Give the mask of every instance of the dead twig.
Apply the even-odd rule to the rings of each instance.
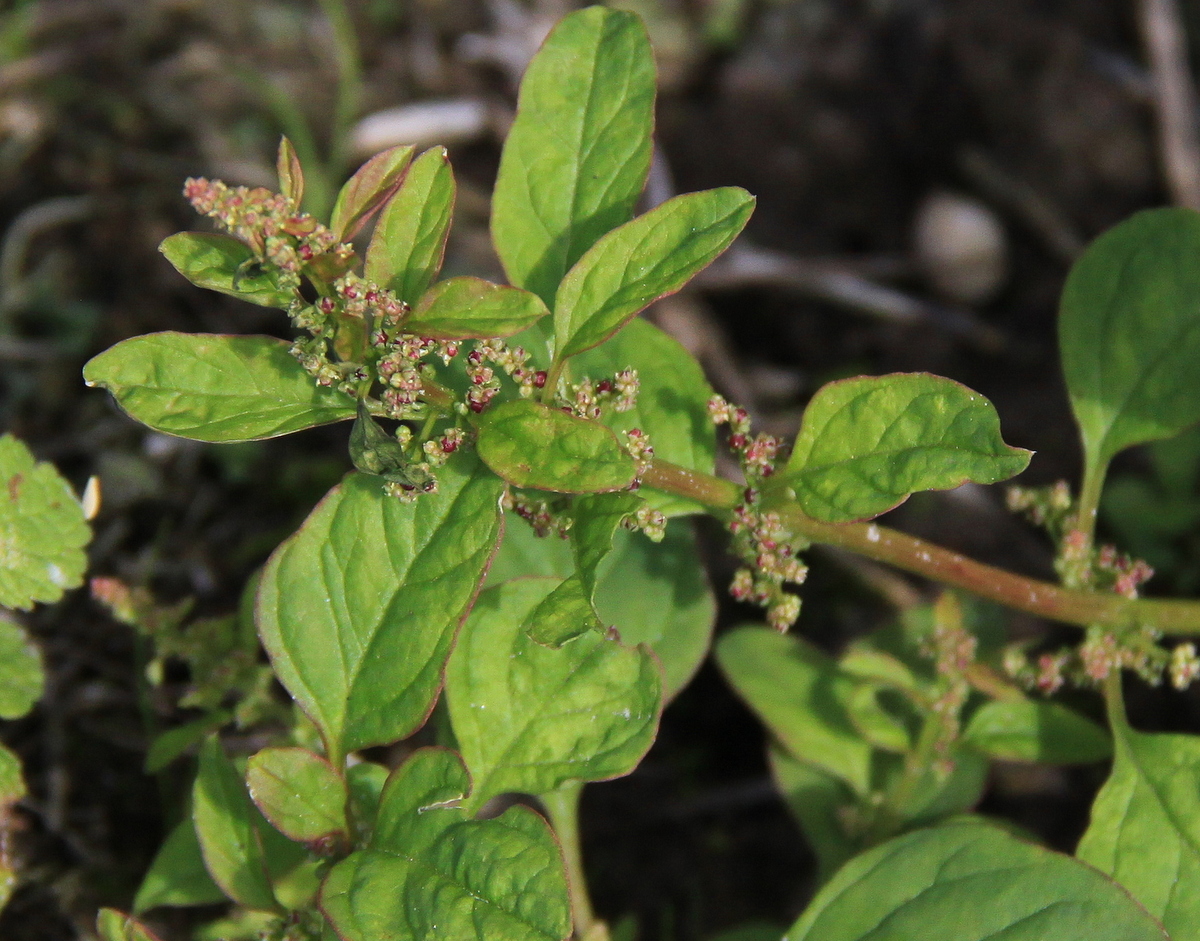
[[[1139,0],[1138,9],[1140,25],[1154,89],[1154,104],[1159,134],[1159,143],[1167,185],[1174,203],[1200,211],[1200,134],[1196,120],[1196,94],[1187,63],[1187,39],[1179,9],[1174,0]]]

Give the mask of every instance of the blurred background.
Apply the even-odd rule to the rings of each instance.
[[[927,370],[964,382],[996,402],[1008,442],[1037,451],[1023,484],[1076,478],[1080,456],[1057,364],[1054,313],[1065,272],[1086,241],[1139,208],[1173,202],[1200,208],[1200,174],[1189,61],[1197,61],[1200,5],[1144,0],[633,0],[648,26],[659,64],[658,146],[645,203],[709,186],[742,185],[759,198],[745,237],[686,292],[658,304],[647,315],[698,355],[718,391],[749,408],[764,430],[792,435],[805,402],[824,381],[862,373]],[[575,5],[556,0],[6,0],[0,3],[0,430],[16,433],[78,486],[98,475],[104,496],[91,551],[91,574],[117,577],[199,617],[230,613],[251,573],[349,467],[343,426],[247,445],[208,446],[154,434],[128,420],[79,377],[85,359],[127,336],[161,330],[287,334],[283,315],[190,287],[156,251],[160,240],[181,228],[204,229],[179,194],[189,174],[273,187],[275,149],[286,132],[305,160],[315,212],[362,159],[393,143],[447,144],[460,188],[445,272],[503,279],[488,239],[488,201],[520,74],[552,23]],[[4,941],[88,938],[97,904],[126,906],[169,821],[170,793],[141,770],[151,729],[188,718],[173,696],[190,681],[185,664],[168,658],[160,697],[138,693],[146,643],[81,591],[27,619],[47,655],[49,691],[33,715],[0,730],[25,759],[32,794],[6,824],[7,847],[23,862],[24,882],[0,920]],[[758,725],[708,666],[665,714],[661,740],[633,776],[587,789],[584,838],[599,914],[648,939],[707,939],[746,922],[786,926],[811,892],[814,862],[768,780]],[[1102,515],[1105,533],[1158,568],[1151,591],[1193,594],[1200,583],[1200,440],[1194,435],[1119,459]],[[1020,572],[1052,578],[1050,544],[1005,512],[1000,491],[967,487],[911,500],[887,522]],[[926,587],[863,563],[816,553],[799,631],[832,650],[925,595]],[[1006,814],[1069,850],[1105,769],[1042,770],[998,769],[983,809]],[[1133,703],[1145,727],[1196,729],[1195,697],[1158,691]],[[731,572],[717,527],[701,527],[719,597]],[[165,937],[185,939],[191,916],[166,916]],[[752,615],[723,600],[722,624]]]

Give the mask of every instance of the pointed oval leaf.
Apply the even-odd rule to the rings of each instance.
[[[40,650],[20,625],[0,613],[0,719],[16,719],[27,714],[42,695],[45,679]]]
[[[415,153],[415,146],[401,145],[389,149],[371,158],[359,168],[340,190],[332,210],[330,227],[339,242],[350,241],[366,222],[398,189]]]
[[[226,900],[226,895],[213,880],[206,867],[192,819],[184,819],[172,830],[156,854],[135,896],[133,910],[136,915],[159,906],[183,907],[215,904]]]
[[[276,165],[278,179],[281,193],[297,208],[302,204],[304,192],[304,180],[303,169],[294,146],[287,136],[282,136],[278,150]]]
[[[83,550],[91,536],[80,504],[71,488],[51,464],[36,461],[27,447],[14,436],[0,435],[0,607],[28,610],[37,602],[53,602],[61,598],[65,590],[80,585],[87,562]],[[16,653],[23,643],[10,637],[7,647],[14,660],[5,661],[11,671],[9,699],[6,708],[10,711],[40,687],[40,665],[33,666],[33,652]]]
[[[1088,466],[1102,466],[1124,447],[1173,436],[1200,420],[1200,372],[1194,368],[1200,356],[1200,248],[1200,213],[1178,207],[1140,212],[1096,239],[1076,262],[1067,279],[1060,305],[1059,326],[1060,350],[1072,406],[1082,434]]]
[[[518,288],[497,285],[479,278],[465,276],[441,281],[422,296],[419,303],[402,325],[404,332],[441,339],[509,337],[526,329],[549,312],[538,296]]]
[[[236,238],[222,234],[183,232],[167,237],[158,248],[176,270],[195,286],[220,292],[260,306],[286,309],[295,298],[295,292],[281,285],[271,269],[257,266],[258,259],[251,248]]]
[[[319,387],[291,354],[288,342],[265,336],[231,336],[161,332],[127,339],[87,362],[83,374],[88,385],[106,388],[129,415],[138,421],[164,433],[208,442],[235,442],[264,439],[354,417],[355,401],[335,389]]]
[[[604,492],[625,489],[633,480],[636,470],[633,460],[610,430],[598,423],[581,419],[535,401],[519,400],[500,404],[489,409],[479,419],[478,451],[481,458],[497,475],[515,486],[571,493]]]
[[[425,152],[412,163],[399,188],[383,208],[378,220],[367,252],[364,275],[367,279],[391,291],[403,302],[415,306],[440,270],[454,206],[456,186],[445,147],[435,147]]]
[[[1200,786],[1200,740],[1195,735],[1138,733],[1122,722],[1114,724],[1115,759],[1112,772],[1093,803],[1090,823],[1076,851],[1079,858],[1116,879],[1153,915],[1160,919],[1174,941],[1194,941],[1200,937]]]
[[[643,648],[627,648],[597,632],[588,632],[555,650],[533,642],[522,629],[528,617],[556,586],[554,579],[521,579],[484,591],[468,619],[447,670],[447,696],[455,734],[476,786],[467,806],[477,808],[490,797],[507,792],[545,794],[570,781],[594,781],[620,776],[632,770],[655,739],[661,705],[661,678],[652,655]]]
[[[1107,731],[1089,719],[1058,703],[1042,701],[1023,700],[1019,701],[993,701],[984,704],[971,716],[962,737],[963,742],[995,759],[1053,764],[1073,764],[1103,761],[1112,755],[1112,741]]]
[[[260,633],[278,677],[322,732],[331,755],[395,741],[408,735],[425,720],[440,687],[442,670],[456,630],[481,580],[500,533],[499,500],[503,483],[466,454],[439,470],[439,490],[408,504],[384,495],[380,479],[352,474],[320,503],[297,533],[275,551],[264,571],[256,609]]]
[[[560,852],[547,823],[529,808],[516,805],[494,820],[472,820],[459,806],[468,794],[471,782],[457,754],[441,749],[421,749],[391,775],[382,795],[377,825],[368,847],[351,855],[331,869],[321,893],[321,907],[344,941],[420,941],[435,938],[457,941],[564,941],[571,929],[570,906]]]
[[[1004,831],[976,819],[966,818],[902,836],[853,858],[838,871],[785,936],[792,941],[878,941],[920,938],[924,941],[961,941],[968,938],[1016,941],[1165,941],[1166,933],[1120,886],[1074,859],[1022,841]]]
[[[492,236],[510,283],[536,293],[549,305],[565,272],[604,234],[627,221],[644,186],[650,163],[656,82],[653,55],[644,26],[636,15],[593,6],[568,16],[558,23],[530,64],[521,83],[517,116],[505,143],[493,199]]]
[[[771,732],[796,757],[840,778],[860,796],[869,793],[871,786],[871,748],[849,719],[848,702],[860,684],[839,670],[837,663],[804,639],[757,627],[742,627],[723,635],[715,647],[717,663],[735,690],[759,716]]]
[[[1001,439],[998,416],[989,400],[952,380],[927,374],[895,374],[879,377],[861,377],[827,384],[819,390],[805,410],[800,430],[782,482],[792,489],[806,514],[831,523],[871,518],[893,508],[917,491],[950,489],[968,481],[991,484],[1012,477],[1026,467],[1032,452],[1008,446]]]
[[[156,935],[135,919],[117,910],[109,908],[103,908],[98,911],[96,929],[103,941],[160,941]]]
[[[251,798],[270,823],[291,840],[309,845],[321,852],[349,839],[346,812],[348,795],[346,782],[326,759],[304,748],[287,747],[263,749],[250,758],[247,765],[246,782]]]
[[[675,339],[646,320],[635,318],[608,341],[582,354],[573,361],[573,376],[611,377],[619,371],[632,368],[638,371],[640,388],[634,408],[629,411],[608,413],[600,420],[619,434],[634,428],[642,429],[653,445],[656,458],[705,474],[715,473],[715,429],[706,408],[713,392],[699,364]],[[670,516],[704,511],[703,505],[685,498],[644,487],[639,493],[650,506]]]
[[[754,197],[736,186],[680,195],[603,236],[569,271],[557,291],[553,305],[557,359],[563,360],[600,344],[654,300],[677,291],[730,245],[745,225],[754,209]]]
[[[213,880],[233,900],[251,909],[275,910],[278,906],[268,875],[266,858],[256,820],[258,814],[250,800],[244,782],[233,764],[225,754],[217,738],[213,735],[200,748],[198,773],[193,790],[193,820],[205,865]]]

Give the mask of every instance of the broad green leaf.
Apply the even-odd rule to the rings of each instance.
[[[636,406],[628,412],[608,412],[601,420],[619,434],[636,427],[646,433],[654,449],[655,457],[702,473],[713,474],[715,459],[715,430],[707,411],[707,403],[714,393],[698,363],[674,338],[647,321],[636,317],[607,342],[582,354],[571,363],[573,377],[589,376],[594,379],[615,375],[618,371],[631,368],[638,370],[640,385]],[[700,503],[645,487],[638,492],[650,506],[670,516],[705,511]]]
[[[483,462],[503,479],[516,486],[563,492],[583,493],[621,490],[629,486],[635,475],[634,462],[610,430],[595,422],[585,420],[529,399],[501,403],[487,410],[478,420],[478,453]]]
[[[445,147],[434,147],[413,161],[400,186],[381,212],[367,251],[364,274],[367,279],[391,291],[403,302],[415,307],[441,267],[455,199],[455,182]]]
[[[338,843],[349,840],[346,813],[348,795],[346,783],[327,760],[304,748],[288,747],[263,749],[250,758],[247,766],[246,781],[251,799],[270,823],[291,840],[309,845],[319,852],[334,849]]]
[[[820,389],[807,407],[783,480],[808,515],[833,523],[874,517],[898,505],[915,491],[949,489],[968,481],[993,484],[1023,471],[1032,453],[1003,443],[995,409],[986,398],[951,380],[927,374],[894,374],[881,377],[863,377],[830,383]]]
[[[1023,841],[994,826],[967,817],[899,837],[849,860],[820,892],[786,936],[791,941],[959,941],[966,939],[1021,941],[1165,941],[1167,935],[1118,885],[1072,858]]]
[[[422,336],[446,339],[509,337],[524,330],[549,312],[539,296],[517,288],[498,285],[476,277],[459,277],[442,281],[426,292],[402,326],[405,331]]]
[[[80,505],[71,487],[50,463],[37,462],[25,444],[8,434],[0,437],[0,607],[28,610],[37,602],[55,602],[69,589],[81,583],[87,560],[83,550],[91,536]],[[35,650],[25,647],[26,642],[12,634],[11,624],[0,642],[8,652],[0,671],[0,715],[6,716],[28,698],[40,695],[41,671]]]
[[[1072,764],[1102,761],[1112,755],[1112,741],[1107,731],[1082,715],[1054,702],[1025,700],[1021,701],[992,701],[984,704],[971,716],[961,740],[994,759],[1052,764]]]
[[[804,639],[757,627],[742,627],[723,635],[715,646],[717,662],[736,691],[760,717],[774,736],[797,758],[841,779],[858,795],[867,795],[871,786],[871,748],[851,722],[846,705],[859,684],[838,669],[837,663]]]
[[[237,442],[268,438],[354,417],[355,400],[340,391],[318,386],[291,354],[288,342],[265,336],[231,336],[163,332],[126,339],[88,362],[83,373],[88,386],[100,386],[111,392],[120,406],[136,420],[160,432],[208,442]]]
[[[399,145],[391,148],[371,158],[359,168],[340,190],[332,211],[330,227],[339,241],[350,241],[365,223],[399,188],[416,150],[412,145]]]
[[[157,936],[135,919],[117,910],[109,908],[102,908],[98,913],[96,927],[103,941],[158,941]]]
[[[260,306],[286,309],[295,298],[295,291],[281,285],[273,269],[258,264],[259,259],[248,245],[231,236],[213,233],[180,232],[168,237],[158,248],[175,269],[195,286],[220,292]]]
[[[847,823],[853,823],[853,813],[857,803],[855,795],[845,783],[837,777],[795,757],[773,743],[768,749],[768,759],[773,779],[788,808],[802,829],[810,847],[817,857],[820,881],[825,881],[848,859],[866,845],[864,835],[848,832]]]
[[[605,235],[574,264],[560,285],[553,302],[557,359],[563,360],[600,344],[656,299],[674,293],[723,252],[740,232],[753,212],[754,198],[740,188],[728,187],[678,196]]]
[[[1096,239],[1074,265],[1064,286],[1059,315],[1060,351],[1072,407],[1081,430],[1088,468],[1102,469],[1116,453],[1132,445],[1173,436],[1200,420],[1200,373],[1194,367],[1200,356],[1200,269],[1194,261],[1200,256],[1200,214],[1186,208],[1167,208],[1140,212]]]
[[[708,652],[716,611],[716,601],[706,579],[692,530],[684,520],[669,523],[664,540],[656,545],[642,535],[618,529],[614,539],[614,550],[601,562],[594,603],[601,624],[616,627],[624,644],[648,644],[659,658],[664,672],[664,699],[673,698],[691,678]],[[488,586],[514,578],[533,575],[568,577],[575,569],[570,543],[552,536],[539,539],[523,521],[514,518],[506,527],[504,540],[489,571]]]
[[[174,828],[159,849],[136,894],[132,910],[137,914],[159,906],[183,907],[214,904],[226,900],[226,895],[213,880],[206,867],[192,819],[185,819]]]
[[[260,634],[281,681],[321,731],[331,755],[403,739],[424,721],[437,695],[453,636],[476,590],[499,537],[501,481],[467,455],[458,455],[438,473],[439,490],[408,503],[384,496],[380,479],[352,474],[319,504],[298,532],[276,550],[264,570],[257,609]]]
[[[442,749],[422,749],[391,775],[382,796],[379,817],[368,848],[353,854],[330,870],[321,894],[321,907],[344,941],[414,941],[437,938],[447,941],[563,941],[571,931],[571,921],[566,881],[557,844],[545,820],[525,806],[514,806],[495,819],[474,820],[460,807],[470,790],[470,778],[457,755]]]
[[[155,738],[147,751],[144,768],[147,773],[154,774],[166,767],[190,748],[205,739],[209,734],[218,730],[234,718],[233,713],[227,710],[217,710],[191,722],[170,729]]]
[[[1090,823],[1076,851],[1079,858],[1116,879],[1163,924],[1174,941],[1196,941],[1200,934],[1200,737],[1182,734],[1145,734],[1134,731],[1122,721],[1113,723],[1115,757],[1112,772],[1093,803]]]
[[[218,740],[213,735],[201,747],[198,773],[193,790],[193,820],[205,865],[213,880],[233,900],[251,909],[272,910],[278,905],[268,876],[262,838],[255,819],[259,816],[250,800],[244,783],[233,763],[226,757]]]
[[[0,613],[0,719],[15,719],[26,715],[41,696],[44,685],[44,672],[39,649],[19,624]]]
[[[511,283],[536,293],[549,305],[564,274],[601,236],[630,219],[650,166],[656,83],[653,56],[644,26],[636,15],[593,6],[568,16],[558,23],[528,67],[521,85],[517,116],[504,145],[492,206],[492,239]]]
[[[523,628],[528,617],[555,586],[554,579],[520,579],[483,592],[467,621],[447,669],[447,695],[455,734],[476,787],[467,807],[476,808],[489,798],[504,792],[547,793],[570,781],[598,781],[630,772],[654,740],[661,706],[661,678],[656,662],[645,648],[628,648],[595,632],[587,632],[557,650],[532,642]]]

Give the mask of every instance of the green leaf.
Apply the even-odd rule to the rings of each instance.
[[[649,171],[656,85],[653,55],[644,26],[636,15],[592,6],[560,20],[530,64],[521,85],[516,119],[504,145],[492,206],[492,236],[510,282],[539,295],[549,306],[565,272],[603,235],[630,218]]]
[[[413,161],[399,188],[384,207],[377,222],[367,251],[364,274],[367,279],[391,291],[403,302],[415,306],[441,268],[455,200],[455,182],[445,147],[434,147]]]
[[[371,158],[347,181],[339,192],[332,211],[330,227],[339,242],[350,241],[365,223],[399,188],[416,150],[411,144],[393,147]]]
[[[260,306],[286,309],[296,297],[294,290],[280,284],[276,272],[268,266],[258,264],[259,260],[250,246],[231,236],[211,233],[180,232],[168,237],[159,245],[159,250],[179,273],[195,286],[220,292]]]
[[[256,611],[261,635],[280,680],[322,732],[330,755],[400,740],[421,725],[432,707],[455,631],[476,591],[499,536],[501,482],[467,455],[458,455],[439,472],[439,490],[408,503],[384,496],[379,479],[352,474],[319,504],[298,532],[275,551],[264,570]]]
[[[772,777],[788,808],[799,824],[809,845],[817,857],[820,881],[824,882],[848,859],[863,847],[865,842],[862,836],[849,834],[847,827],[857,803],[853,792],[841,779],[793,756],[777,745],[771,744],[768,749],[768,759]]]
[[[491,407],[479,419],[478,453],[481,459],[499,476],[515,486],[562,492],[580,493],[622,490],[632,482],[636,472],[633,460],[610,431],[598,423],[581,419],[546,405],[528,400],[515,400]]]
[[[36,602],[55,602],[67,589],[80,585],[86,565],[85,547],[91,536],[80,505],[72,489],[51,464],[36,461],[26,446],[9,434],[0,436],[0,607],[28,610]],[[7,630],[4,647],[15,660],[5,659],[0,681],[8,686],[8,692],[0,692],[1,709],[14,709],[32,694],[35,700],[40,693],[40,664],[34,665],[36,651],[24,649],[24,642]]]
[[[276,166],[280,192],[297,207],[302,204],[304,192],[304,178],[303,169],[294,145],[287,137],[282,136],[277,154]]]
[[[604,633],[605,629],[596,612],[589,594],[578,576],[573,574],[567,577],[545,596],[542,600],[528,615],[521,626],[522,632],[537,644],[556,649],[590,631]]]
[[[194,824],[190,818],[182,821],[173,829],[159,849],[136,894],[133,905],[135,915],[160,906],[184,907],[214,904],[226,900],[226,895],[213,880],[206,867]]]
[[[1134,731],[1123,721],[1113,722],[1115,757],[1112,773],[1093,802],[1090,824],[1077,849],[1078,857],[1117,880],[1162,923],[1174,941],[1192,941],[1200,937],[1200,786],[1200,737],[1182,734],[1145,734]]]
[[[12,751],[0,743],[0,808],[6,807],[23,798],[27,792],[23,776],[20,758]]]
[[[517,288],[498,285],[476,277],[457,277],[440,282],[424,294],[410,316],[404,320],[403,329],[407,332],[434,338],[451,339],[509,337],[526,329],[549,312],[539,296]]]
[[[157,936],[135,919],[111,908],[103,908],[98,911],[97,924],[97,930],[104,941],[158,941]]]
[[[473,820],[460,808],[471,782],[458,756],[443,749],[421,749],[391,775],[383,793],[377,825],[368,847],[351,855],[330,871],[321,894],[321,907],[344,941],[413,941],[436,938],[451,941],[562,941],[572,930],[567,887],[557,843],[544,820],[528,808],[516,805],[495,819]]]
[[[1140,212],[1096,239],[1076,262],[1067,279],[1060,305],[1059,344],[1071,403],[1082,434],[1088,468],[1102,469],[1115,454],[1129,446],[1175,435],[1200,420],[1200,373],[1194,367],[1200,356],[1200,282],[1200,214],[1188,209],[1170,208]]]
[[[349,840],[346,810],[348,795],[346,782],[326,759],[304,748],[289,747],[263,749],[250,758],[247,765],[246,782],[251,798],[268,821],[290,840],[306,844],[318,852],[330,850]]]
[[[155,738],[147,751],[144,767],[146,773],[153,774],[165,768],[190,748],[204,739],[211,733],[218,730],[234,718],[233,713],[227,710],[217,710],[191,722],[170,729]]]
[[[547,793],[570,781],[595,781],[619,776],[633,769],[654,740],[661,706],[661,680],[657,665],[647,649],[625,647],[592,631],[555,650],[533,642],[522,629],[529,616],[556,585],[553,579],[520,579],[483,592],[473,610],[447,668],[447,694],[454,731],[477,788],[466,806],[477,809],[487,799],[503,792]]]
[[[217,738],[213,735],[201,746],[198,773],[193,790],[193,819],[204,862],[214,882],[233,900],[251,909],[272,910],[278,906],[268,875],[262,840],[256,820],[259,815],[251,802],[242,779],[234,765],[226,756]]]
[[[377,816],[379,801],[390,770],[383,765],[362,761],[346,769],[346,780],[355,819],[358,825],[360,839],[368,837]]]
[[[675,292],[723,252],[743,229],[753,210],[754,198],[740,188],[728,187],[678,196],[605,235],[570,269],[559,287],[553,302],[557,360],[562,360],[600,344],[654,300]]]
[[[820,389],[808,405],[782,483],[793,489],[802,509],[812,517],[833,523],[874,517],[900,504],[912,493],[923,490],[950,489],[968,481],[992,484],[1021,472],[1032,454],[1002,442],[996,410],[986,398],[951,380],[926,374],[894,374],[881,377],[863,377],[830,383]]]
[[[412,490],[423,490],[434,481],[433,475],[419,465],[394,435],[389,433],[371,417],[363,401],[359,399],[356,419],[349,438],[349,451],[352,462],[356,469],[365,474],[380,476],[388,481],[398,483]]]
[[[614,549],[600,565],[594,604],[601,623],[616,626],[623,642],[630,645],[648,644],[659,659],[664,672],[664,698],[670,700],[685,686],[707,654],[716,613],[716,602],[704,573],[694,535],[686,521],[672,521],[662,542],[655,544],[642,535],[618,529],[614,539]],[[534,575],[568,577],[574,570],[573,555],[568,541],[553,537],[537,538],[529,526],[514,518],[506,527],[504,540],[489,571],[489,586],[518,577]],[[655,604],[646,604],[646,598],[655,598]]]
[[[1112,741],[1107,731],[1082,715],[1055,702],[1023,700],[1019,701],[992,701],[984,704],[972,715],[963,734],[962,741],[994,759],[1052,764],[1075,764],[1102,761],[1112,755]]]
[[[127,339],[92,359],[83,369],[88,386],[100,386],[111,392],[121,407],[136,420],[160,432],[208,442],[237,442],[268,438],[354,417],[355,400],[341,392],[318,386],[291,354],[289,343],[266,336],[230,336],[162,332]]]
[[[575,376],[606,377],[628,368],[636,369],[639,375],[640,389],[635,407],[627,412],[609,412],[600,420],[619,434],[636,427],[645,432],[654,448],[655,457],[704,474],[714,474],[715,456],[715,430],[706,408],[713,391],[696,360],[673,338],[649,322],[636,317],[607,342],[580,355],[572,364]],[[639,493],[650,506],[670,516],[706,511],[702,504],[674,495],[644,487]]]
[[[779,740],[796,757],[844,781],[856,794],[867,795],[871,784],[871,748],[851,722],[846,704],[860,684],[839,670],[836,662],[803,639],[758,627],[742,627],[723,635],[716,645],[716,661],[734,688]]]
[[[1166,934],[1119,886],[1074,859],[1022,841],[994,826],[968,818],[898,837],[847,862],[820,892],[786,936],[791,941],[958,941],[969,938],[1011,941],[1165,941]]]
[[[15,719],[26,715],[42,695],[45,680],[40,651],[19,624],[0,613],[0,719]]]

